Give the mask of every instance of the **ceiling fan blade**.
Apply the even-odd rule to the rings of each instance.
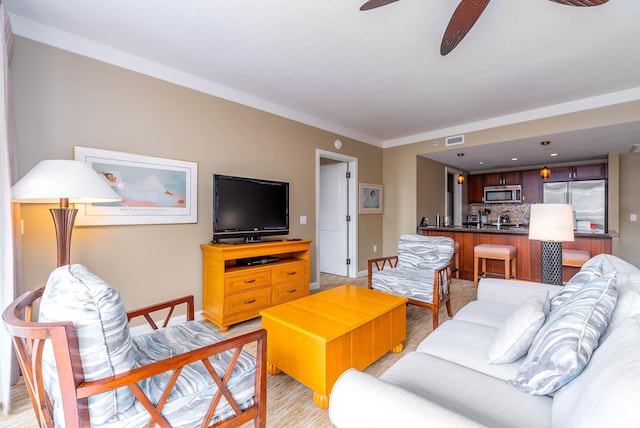
[[[608,2],[608,0],[549,0],[556,3],[573,6],[598,6]]]
[[[386,5],[393,2],[398,1],[396,0],[369,0],[360,7],[360,10],[363,11],[372,9]]]
[[[488,4],[490,0],[461,0],[452,17],[445,31],[441,45],[440,52],[442,56],[446,55],[452,51],[462,40],[473,26]]]

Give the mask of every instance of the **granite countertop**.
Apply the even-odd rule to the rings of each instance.
[[[529,228],[525,225],[514,227],[502,227],[499,229],[495,226],[486,226],[478,229],[476,226],[461,226],[439,227],[434,226],[418,227],[418,230],[434,231],[453,232],[479,233],[500,234],[512,234],[523,235],[528,234]],[[574,234],[577,237],[609,238],[618,237],[618,233],[611,231],[607,233],[593,231],[575,231]]]

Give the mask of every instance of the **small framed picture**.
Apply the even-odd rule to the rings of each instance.
[[[75,159],[86,163],[93,168],[120,197],[122,201],[106,203],[78,204],[78,212],[75,223],[80,226],[101,225],[163,224],[182,223],[197,223],[197,163],[97,149],[76,146],[74,152]]]
[[[381,184],[361,183],[359,185],[359,197],[360,201],[359,206],[359,214],[381,214],[383,211],[383,187]]]

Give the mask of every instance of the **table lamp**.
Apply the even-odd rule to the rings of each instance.
[[[46,160],[39,163],[12,187],[12,202],[27,203],[54,203],[59,201],[59,207],[50,209],[56,229],[57,249],[57,266],[65,265],[70,263],[70,247],[72,231],[77,209],[69,207],[69,203],[89,203],[117,201],[121,199],[101,177],[86,163],[73,160]]]
[[[541,241],[541,256],[542,282],[547,284],[562,285],[562,241],[574,241],[574,232],[573,209],[570,204],[543,203],[531,205],[530,221],[529,228],[529,239]]]

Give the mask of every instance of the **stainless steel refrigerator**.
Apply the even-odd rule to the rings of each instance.
[[[607,232],[606,200],[607,196],[606,180],[590,180],[588,181],[558,182],[552,182],[544,183],[543,201],[546,203],[568,203],[573,206],[574,214],[574,229],[583,230],[587,228],[595,232]]]

